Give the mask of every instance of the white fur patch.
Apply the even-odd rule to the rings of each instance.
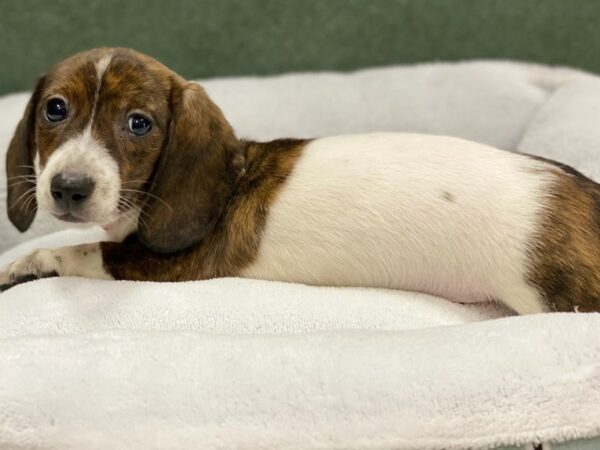
[[[84,213],[88,222],[102,224],[112,222],[117,219],[117,207],[120,195],[121,183],[118,164],[102,144],[92,137],[90,129],[86,128],[81,134],[67,141],[52,153],[38,179],[38,187],[36,193],[39,205],[51,213],[55,213],[54,201],[51,194],[51,182],[53,177],[60,173],[75,173],[89,176],[95,180],[95,188],[90,198],[86,201]]]
[[[97,75],[97,80],[101,81],[103,77],[105,72],[109,65],[112,59],[113,55],[113,51],[109,51],[101,57],[95,64]]]
[[[532,313],[544,311],[538,291],[527,283],[528,250],[537,226],[539,214],[551,181],[549,176],[532,169],[548,166],[530,158],[455,138],[406,134],[372,134],[318,139],[308,144],[269,214],[257,261],[242,272],[245,277],[298,282],[319,285],[384,287],[425,292],[460,301],[499,300],[520,313]]]
[[[111,50],[104,55],[95,63],[96,73],[96,86],[93,106],[92,108],[92,112],[87,128],[91,129],[96,112],[103,77],[112,59],[113,53]]]
[[[60,276],[76,276],[89,278],[108,279],[113,279],[105,270],[103,264],[102,253],[99,244],[93,243],[55,249],[40,249],[0,270],[0,284],[12,284],[21,277],[30,275],[42,277],[55,272]]]

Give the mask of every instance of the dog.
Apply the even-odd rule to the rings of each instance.
[[[264,143],[239,140],[227,121],[199,84],[187,81],[151,57],[124,48],[102,48],[79,53],[59,63],[38,81],[7,152],[8,193],[7,208],[10,221],[23,232],[32,224],[38,206],[63,221],[102,225],[110,239],[104,242],[37,251],[0,270],[2,290],[33,279],[51,276],[74,276],[105,279],[179,281],[226,277],[243,277],[321,285],[376,287],[420,291],[463,302],[497,300],[520,314],[554,311],[600,311],[600,186],[569,167],[546,159],[509,152],[451,137],[398,133],[339,136],[313,139],[282,139]]]

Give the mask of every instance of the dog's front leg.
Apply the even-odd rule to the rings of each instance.
[[[15,261],[0,270],[0,292],[18,284],[36,279],[59,276],[75,276],[102,279],[113,279],[111,275],[104,267],[101,243],[92,243],[54,249],[39,249],[25,257]]]
[[[205,259],[201,249],[184,251],[173,254],[164,254],[154,253],[141,244],[137,236],[133,234],[122,242],[104,242],[66,247],[57,249],[41,249],[0,269],[0,292],[21,283],[41,278],[61,276],[70,276],[100,279],[112,279],[146,281],[181,281],[202,279],[228,275],[226,273],[221,274],[215,270],[208,272],[206,267],[214,269],[213,265],[207,264],[205,268],[200,262]]]

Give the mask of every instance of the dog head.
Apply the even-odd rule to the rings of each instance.
[[[177,251],[199,242],[212,231],[235,184],[243,165],[241,145],[219,109],[208,97],[199,85],[185,80],[153,59],[129,49],[97,49],[75,55],[59,63],[39,80],[9,147],[7,155],[8,190],[8,214],[11,221],[22,232],[32,224],[38,205],[63,221],[97,224],[107,228],[132,218],[141,240],[150,249],[160,252]]]

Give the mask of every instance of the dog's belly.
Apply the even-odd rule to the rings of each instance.
[[[464,302],[498,299],[520,312],[536,312],[544,310],[537,291],[526,282],[530,267],[529,255],[542,212],[543,202],[551,181],[543,163],[527,157],[456,139],[406,134],[377,134],[318,139],[308,145],[269,213],[257,259],[240,274],[246,277],[297,282],[319,285],[379,287],[421,291]]]

